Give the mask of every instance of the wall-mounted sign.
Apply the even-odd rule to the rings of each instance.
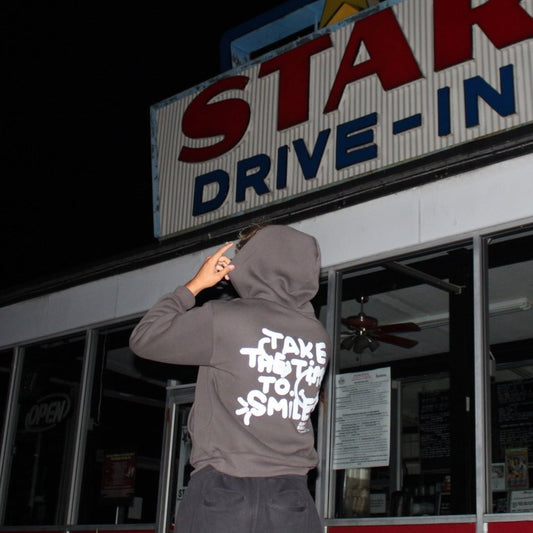
[[[101,491],[101,495],[103,499],[118,500],[128,500],[133,498],[135,490],[136,466],[136,456],[134,452],[126,452],[122,453],[106,453],[102,470]]]
[[[525,489],[529,489],[529,473],[528,448],[512,448],[506,450],[505,457],[506,486],[507,490]]]
[[[370,15],[361,14],[336,28],[327,28],[253,64],[230,72],[152,107],[155,236],[165,238],[353,180],[371,176],[376,171],[533,122],[533,101],[530,96],[533,83],[533,0],[455,0],[452,7],[449,0],[408,0],[378,4]]]
[[[450,436],[450,397],[448,389],[440,391],[425,391],[419,393],[419,421],[420,443],[420,453],[421,465],[423,470],[441,469],[448,469],[450,466],[451,445]]]
[[[64,393],[49,394],[39,398],[32,403],[28,409],[24,417],[24,427],[26,431],[38,432],[47,430],[56,426],[65,420],[70,413],[71,403],[70,397]]]
[[[509,496],[509,512],[533,512],[533,490],[517,490],[511,492]]]
[[[492,445],[494,457],[503,463],[506,459],[507,449],[522,447],[528,449],[533,449],[533,379],[522,379],[511,381],[493,383],[493,419],[495,423]]]
[[[335,400],[336,404],[335,433],[333,465],[333,469],[368,468],[389,465],[390,459],[391,396],[391,380],[390,367],[354,373],[340,374],[336,376]]]

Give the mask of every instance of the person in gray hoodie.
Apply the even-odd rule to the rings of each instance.
[[[283,533],[317,533],[322,531],[321,521],[307,485],[307,475],[318,463],[310,417],[319,399],[321,385],[331,351],[331,341],[322,324],[315,316],[311,301],[319,289],[320,251],[315,238],[288,226],[269,225],[259,229],[250,239],[240,242],[232,261],[226,254],[234,243],[227,243],[206,259],[192,280],[160,299],[143,317],[131,334],[130,347],[140,357],[167,363],[199,366],[195,397],[188,422],[192,445],[190,463],[194,470],[178,512],[176,527],[177,533]],[[239,297],[231,300],[213,300],[195,308],[195,298],[201,291],[216,285],[224,279],[230,280]]]

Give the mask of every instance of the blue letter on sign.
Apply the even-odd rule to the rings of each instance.
[[[515,106],[514,84],[513,73],[513,65],[510,65],[500,68],[500,79],[501,93],[499,93],[483,79],[479,75],[464,81],[465,103],[465,119],[466,127],[471,127],[479,125],[478,96],[484,100],[488,105],[502,116],[510,115],[516,111]]]
[[[312,154],[308,153],[304,139],[296,139],[293,143],[296,155],[302,169],[305,179],[308,180],[316,177],[322,157],[324,153],[331,129],[327,129],[320,132],[314,149]]]
[[[198,176],[195,180],[193,207],[193,216],[200,215],[216,209],[222,205],[227,195],[229,188],[229,176],[224,170],[216,170],[206,174]],[[203,201],[203,191],[205,186],[212,183],[218,184],[218,191],[216,195],[209,200]]]
[[[377,113],[372,113],[367,115],[340,125],[337,128],[336,157],[336,169],[339,170],[348,166],[372,159],[377,157],[377,145],[373,143],[374,137],[373,131],[369,129],[356,134],[357,133],[353,133],[377,124]]]
[[[241,161],[237,164],[237,171],[236,202],[241,202],[245,200],[246,188],[253,187],[258,196],[270,192],[269,188],[264,181],[268,174],[271,165],[270,158],[264,154],[260,154]]]

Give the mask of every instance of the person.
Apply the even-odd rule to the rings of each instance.
[[[188,422],[192,444],[190,460],[193,471],[176,517],[176,531],[180,533],[263,533],[317,533],[324,530],[307,483],[307,475],[318,463],[310,417],[317,403],[331,348],[331,342],[325,329],[315,315],[311,301],[319,288],[320,250],[315,238],[289,226],[271,224],[257,228],[240,240],[232,260],[226,255],[234,243],[226,243],[208,258],[190,281],[159,299],[135,327],[130,337],[130,348],[140,357],[168,363],[199,366],[195,395]],[[224,279],[230,281],[239,297],[228,300],[212,300],[195,307],[195,297],[202,291],[216,285]]]

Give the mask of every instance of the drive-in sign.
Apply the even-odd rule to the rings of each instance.
[[[452,7],[449,0],[405,0],[348,23],[333,31],[322,32],[256,64],[229,73],[199,87],[153,107],[154,182],[157,237],[165,237],[356,178],[393,165],[533,121],[530,92],[533,85],[533,0],[455,0]]]

